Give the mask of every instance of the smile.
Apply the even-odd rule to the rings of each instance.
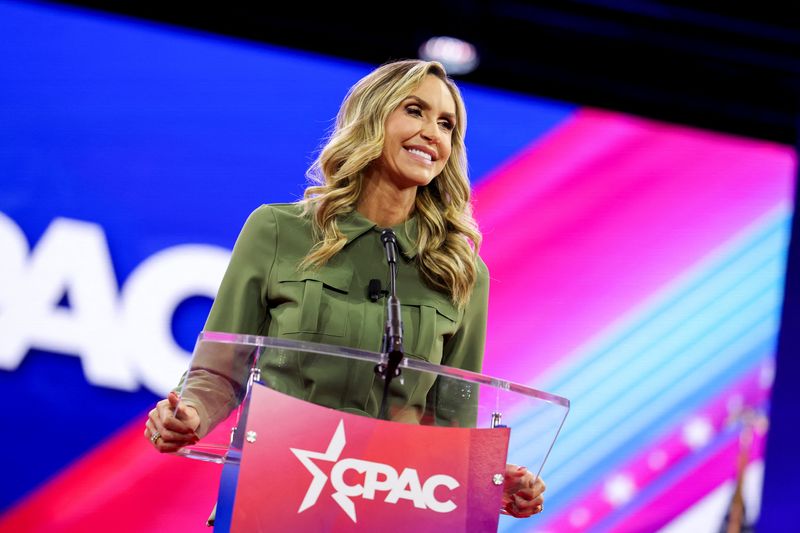
[[[405,148],[408,152],[428,162],[432,162],[433,158],[432,158],[431,154],[415,148]]]

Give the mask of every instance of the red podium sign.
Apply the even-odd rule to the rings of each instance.
[[[232,519],[232,530],[242,532],[271,531],[398,531],[419,533],[429,531],[496,531],[502,495],[502,479],[508,447],[509,429],[475,429],[420,426],[383,421],[341,412],[302,401],[261,386],[253,386]]]

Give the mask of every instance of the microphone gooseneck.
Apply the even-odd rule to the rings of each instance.
[[[402,359],[403,353],[403,349],[402,344],[403,340],[402,321],[399,299],[397,297],[396,276],[397,278],[397,241],[394,232],[390,229],[384,229],[381,234],[381,240],[384,245],[389,269],[389,292],[387,300],[387,314],[385,335],[386,343],[384,346],[384,353],[391,354],[397,352]]]
[[[389,391],[389,385],[392,379],[400,374],[399,366],[404,356],[403,345],[403,329],[400,303],[397,297],[396,285],[397,271],[397,241],[394,232],[388,228],[381,231],[381,240],[385,249],[389,271],[389,289],[386,304],[386,321],[382,345],[382,352],[388,356],[388,363],[376,365],[375,371],[384,378],[384,390],[380,409],[379,418],[387,419],[387,406]]]

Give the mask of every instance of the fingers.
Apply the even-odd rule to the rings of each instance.
[[[503,511],[510,515],[520,518],[524,518],[542,512],[544,500],[543,494],[547,488],[543,480],[535,476],[523,466],[508,464],[506,468],[503,501]]]
[[[543,498],[541,497],[529,500],[519,495],[515,495],[504,505],[503,511],[507,514],[519,518],[526,518],[543,511]]]
[[[158,451],[165,453],[174,452],[185,446],[195,444],[199,439],[192,426],[185,421],[177,419],[173,414],[174,410],[172,406],[174,401],[171,397],[158,402],[155,408],[148,413],[144,435]],[[196,411],[190,408],[194,413],[196,419]]]
[[[171,411],[174,415],[174,418],[182,423],[194,432],[197,430],[200,425],[200,418],[196,408],[181,401],[179,396],[175,392],[171,392],[167,399]]]
[[[517,491],[513,494],[518,500],[522,507],[536,507],[543,503],[544,499],[544,495],[543,494],[546,489],[544,482],[540,478],[535,480],[526,480],[526,483]]]
[[[174,410],[178,407],[180,400],[177,394],[173,391],[168,394],[168,398],[167,399],[171,408]]]
[[[531,489],[535,495],[542,495],[546,490],[546,485],[544,481],[543,481],[541,477],[537,477],[533,483]]]
[[[178,440],[171,440],[173,435],[169,433],[163,434],[155,428],[154,420],[147,419],[144,435],[159,452],[164,453],[170,453],[175,452],[184,446],[196,443],[194,439],[188,441],[183,438],[179,438]]]
[[[179,420],[185,420],[186,416],[186,409],[185,405],[181,404],[179,396],[174,391],[169,393],[167,399],[170,411],[174,414],[175,418]]]
[[[536,477],[525,467],[511,464],[507,464],[506,467],[504,488],[504,492],[508,494],[512,494],[524,489],[530,489],[535,485]]]
[[[506,465],[506,471],[505,473],[506,477],[519,478],[523,476],[528,473],[528,469],[524,466],[521,466],[510,463]]]
[[[529,491],[523,490],[512,495],[511,501],[513,513],[516,516],[524,515],[529,516],[535,513],[543,504],[544,500],[543,495],[535,496]]]
[[[151,434],[157,431],[163,441],[171,443],[181,443],[184,445],[192,443],[198,439],[195,434],[191,432],[179,432],[171,430],[156,417],[148,418],[147,424],[148,423],[151,430]]]
[[[175,410],[170,399],[168,399],[159,401],[156,407],[157,417],[163,427],[177,433],[194,434],[194,428],[189,425],[186,420],[181,420],[173,415]]]

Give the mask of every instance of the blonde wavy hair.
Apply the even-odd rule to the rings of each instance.
[[[318,240],[301,263],[301,267],[318,267],[323,265],[345,246],[347,239],[337,227],[337,216],[354,211],[361,193],[365,169],[382,155],[385,133],[384,125],[390,113],[430,75],[436,76],[446,84],[456,104],[456,123],[452,135],[451,154],[442,172],[426,186],[418,188],[415,203],[415,213],[418,218],[417,263],[424,280],[431,288],[447,293],[452,301],[461,309],[468,301],[477,277],[477,257],[482,238],[472,214],[465,145],[466,113],[460,91],[440,63],[417,60],[402,60],[382,65],[356,83],[348,92],[339,110],[333,131],[316,159],[306,174],[312,185],[305,190],[302,202],[311,219]]]

